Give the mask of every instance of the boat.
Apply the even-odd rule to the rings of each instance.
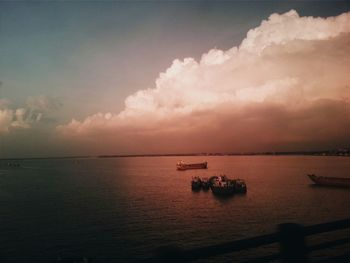
[[[10,162],[6,164],[10,167],[20,167],[20,165],[21,164],[17,163]]]
[[[350,187],[350,178],[329,177],[319,176],[318,176],[314,174],[308,174],[307,176],[317,185],[326,186],[345,187]]]
[[[235,186],[233,181],[231,180],[221,181],[223,180],[217,180],[211,185],[211,189],[214,194],[221,195],[230,195],[235,193]]]
[[[201,186],[203,190],[209,190],[210,186],[210,182],[208,178],[207,177],[203,177],[201,180]]]
[[[211,183],[210,187],[213,193],[213,194],[222,195],[231,195],[237,193],[246,193],[247,189],[245,181],[242,179],[229,179],[224,175],[219,175],[221,176],[217,176],[211,177],[210,181]]]
[[[181,170],[196,169],[207,169],[207,162],[200,163],[196,163],[188,164],[183,161],[180,161],[176,164],[177,170]]]
[[[246,193],[247,191],[247,187],[245,181],[242,179],[236,179],[235,182],[236,183],[235,188],[236,193]]]
[[[191,185],[192,190],[200,190],[202,186],[202,184],[201,179],[197,176],[193,177],[192,176]]]

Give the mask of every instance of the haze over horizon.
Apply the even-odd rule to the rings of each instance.
[[[182,2],[152,2],[0,2],[0,48],[2,52],[0,64],[0,158],[17,157],[37,157],[71,155],[144,154],[215,152],[312,151],[350,147],[350,5],[346,2],[309,1],[301,2],[218,2],[204,1]]]

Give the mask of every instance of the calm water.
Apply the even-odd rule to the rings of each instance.
[[[52,262],[59,256],[85,255],[103,262],[126,262],[147,257],[157,247],[167,245],[178,245],[188,248],[218,243],[273,232],[279,223],[294,222],[309,225],[350,217],[349,203],[350,199],[350,190],[342,189],[313,187],[305,174],[310,173],[327,176],[350,177],[350,158],[343,157],[265,156],[241,156],[237,157],[182,157],[187,162],[209,161],[209,170],[176,171],[174,167],[179,157],[160,157],[60,160],[31,160],[21,161],[21,168],[6,168],[4,160],[0,167],[0,258],[2,262]],[[222,174],[245,179],[248,187],[248,194],[224,199],[220,199],[212,195],[211,191],[192,192],[190,188],[190,180],[192,176],[209,176]]]

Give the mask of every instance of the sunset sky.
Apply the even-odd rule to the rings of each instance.
[[[142,1],[83,1],[41,2],[1,1],[0,6],[0,158],[114,154],[274,151],[320,150],[350,147],[350,3],[345,1]]]

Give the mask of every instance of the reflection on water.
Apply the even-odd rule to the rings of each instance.
[[[176,245],[183,247],[196,247],[273,232],[277,224],[285,222],[294,222],[308,225],[350,217],[350,212],[347,208],[350,200],[350,191],[345,189],[314,187],[305,174],[312,173],[325,176],[347,177],[350,166],[350,158],[340,157],[270,156],[213,156],[211,157],[180,157],[188,162],[208,161],[208,170],[198,170],[176,171],[177,157],[155,157],[65,160],[31,160],[21,161],[21,167],[10,168],[2,164],[0,168],[1,235],[0,254],[9,262],[29,261],[44,262],[55,260],[57,256],[84,255],[106,262],[120,262],[147,257],[159,246]],[[190,183],[192,176],[208,177],[225,173],[231,178],[239,177],[246,181],[248,188],[247,194],[228,197],[215,196],[209,191],[192,192]]]

